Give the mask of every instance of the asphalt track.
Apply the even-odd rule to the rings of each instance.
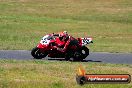
[[[97,62],[101,63],[101,62],[105,63],[109,63],[124,64],[132,64],[132,53],[115,53],[99,52],[91,52],[90,55],[82,62]],[[10,59],[25,60],[29,60],[33,59],[33,58],[30,53],[32,51],[22,50],[0,50],[0,59]],[[43,59],[43,60],[47,59],[45,60],[50,60],[63,61],[63,59],[53,58],[52,58],[47,57]]]

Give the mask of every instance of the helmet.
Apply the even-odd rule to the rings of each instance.
[[[62,32],[62,33],[59,34],[59,37],[66,37],[66,34]]]
[[[66,37],[66,34],[62,32],[62,33],[59,34],[59,38],[60,40],[64,39],[65,41]]]
[[[67,31],[63,31],[64,34],[68,35]]]
[[[64,41],[67,41],[69,38],[67,31],[64,31],[60,33],[59,36],[60,40],[64,39]]]

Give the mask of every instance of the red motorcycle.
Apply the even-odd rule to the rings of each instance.
[[[35,59],[41,59],[47,56],[53,58],[65,58],[65,60],[80,61],[81,61],[86,58],[89,54],[89,49],[85,46],[88,44],[93,43],[92,40],[92,38],[77,38],[77,39],[75,38],[72,40],[70,42],[68,46],[68,47],[65,52],[61,52],[58,50],[52,47],[55,46],[56,46],[56,36],[52,35],[54,34],[48,34],[50,35],[45,35],[41,40],[39,44],[34,48],[32,49],[31,54]]]

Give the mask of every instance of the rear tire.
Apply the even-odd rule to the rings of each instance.
[[[36,47],[32,49],[31,54],[35,59],[41,59],[47,56],[46,52],[45,54],[40,52],[39,50],[40,49]]]
[[[82,61],[82,59],[83,61],[82,56],[80,52],[75,52],[74,54],[73,61]]]
[[[65,54],[65,60],[68,61],[70,60],[72,53],[73,52],[69,51]]]
[[[82,53],[81,58],[84,59],[89,55],[89,49],[85,46],[84,45],[81,49],[81,55]]]

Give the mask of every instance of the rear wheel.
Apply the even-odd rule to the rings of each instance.
[[[36,47],[32,49],[31,54],[35,59],[41,59],[47,56],[46,52],[45,54],[40,52],[39,48]]]
[[[82,53],[81,58],[84,59],[89,55],[89,49],[85,46],[84,45],[81,49],[81,55]]]
[[[65,60],[69,61],[67,60],[72,61],[82,61],[83,60],[82,53],[79,51],[73,51],[75,52],[68,53],[66,54],[65,59]]]
[[[81,47],[79,50],[75,51],[68,51],[65,56],[65,60],[76,61],[83,61],[83,59],[85,59],[89,54],[89,49],[85,46]]]
[[[72,55],[72,51],[68,51],[65,55],[65,60],[68,61],[69,61]]]
[[[73,58],[72,57],[73,61],[82,61],[83,59],[81,57],[81,53],[79,52],[75,52]]]
[[[73,57],[73,61],[83,61],[83,59],[85,59],[89,54],[89,49],[85,46],[83,46],[79,51],[75,52]]]

